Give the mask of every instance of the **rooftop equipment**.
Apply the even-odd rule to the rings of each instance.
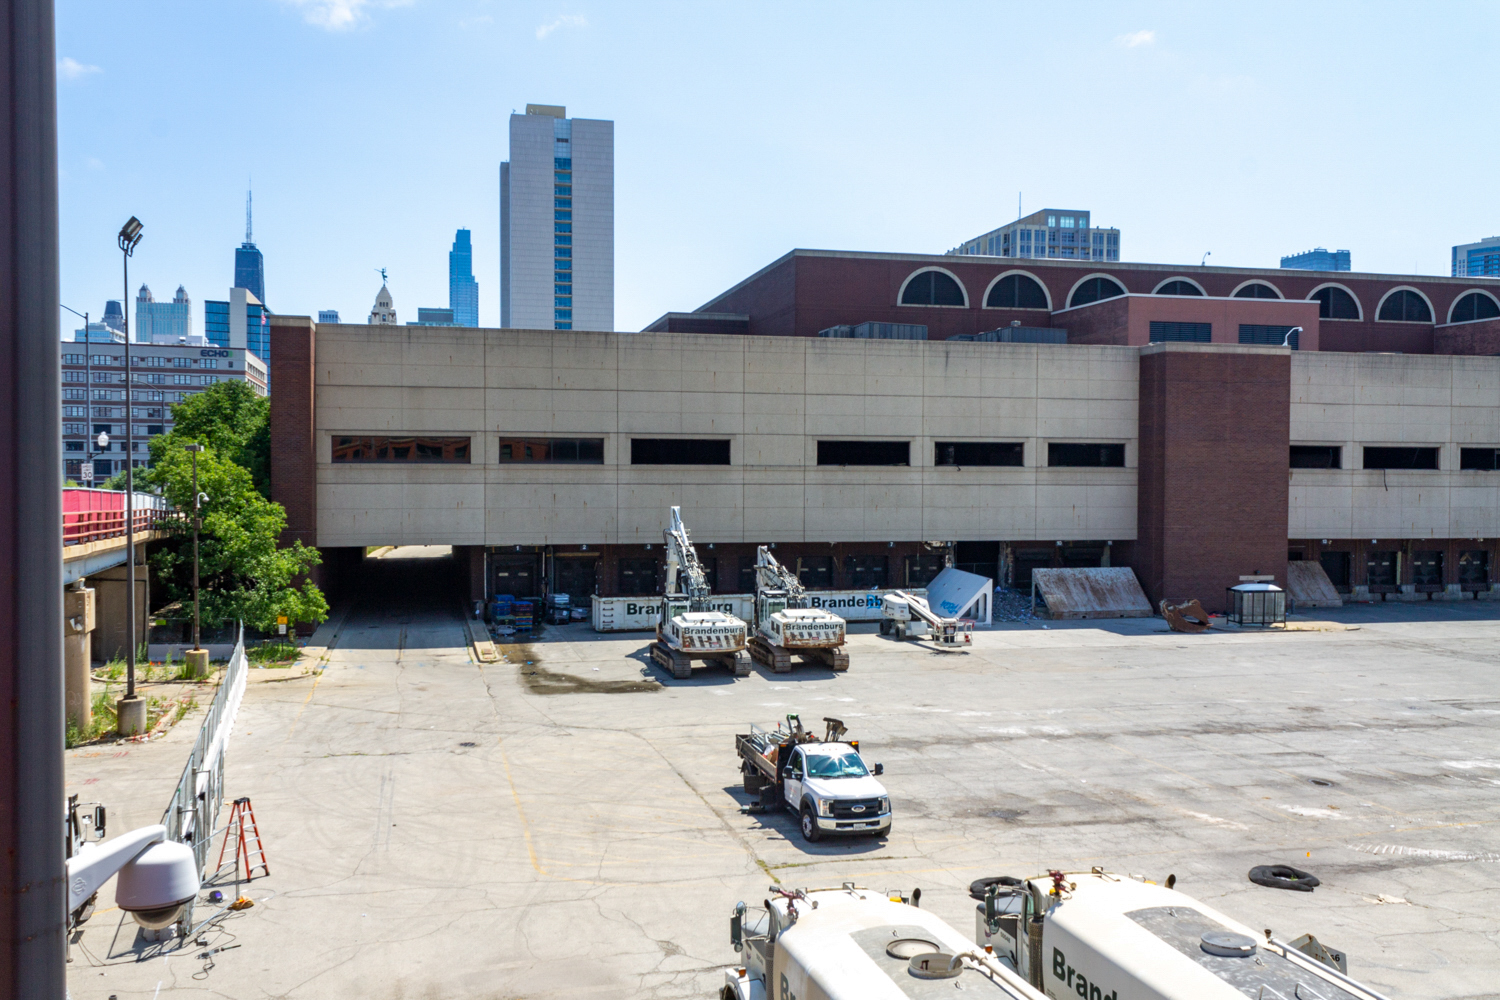
[[[847,339],[872,339],[924,341],[928,339],[928,327],[924,324],[908,324],[867,321],[856,325],[838,325],[819,331],[818,336],[824,338]]]

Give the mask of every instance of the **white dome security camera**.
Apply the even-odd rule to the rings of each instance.
[[[116,888],[116,903],[121,909],[131,913],[137,923],[146,928],[154,930],[165,928],[178,920],[186,906],[194,900],[200,888],[195,855],[188,845],[172,842],[161,842],[148,848],[120,870]]]
[[[134,830],[101,844],[95,845],[67,861],[69,897],[68,912],[76,915],[107,880],[118,873],[116,903],[123,910],[131,913],[139,924],[149,930],[162,930],[180,919],[185,910],[195,899],[200,887],[198,867],[193,850],[185,844],[165,841],[165,828],[159,824]]]

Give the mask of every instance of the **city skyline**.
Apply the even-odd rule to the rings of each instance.
[[[1455,134],[1470,135],[1480,157],[1500,140],[1464,125],[1485,114],[1483,56],[1500,18],[1492,8],[1440,11],[1393,38],[1379,26],[1403,8],[1381,4],[1352,22],[1335,9],[1268,4],[1248,27],[1224,11],[1136,3],[1109,8],[1084,25],[1046,8],[968,12],[965,32],[943,31],[944,17],[913,27],[893,5],[816,9],[636,11],[609,3],[590,7],[586,20],[537,36],[559,14],[542,3],[365,4],[343,31],[309,21],[314,3],[166,4],[152,17],[93,0],[64,0],[58,11],[58,58],[72,61],[59,78],[62,299],[72,305],[121,296],[113,234],[132,213],[146,225],[131,271],[167,287],[216,290],[227,283],[225,253],[242,242],[245,175],[256,181],[256,242],[272,256],[275,311],[311,315],[325,307],[362,320],[371,306],[370,268],[386,264],[400,278],[402,302],[443,304],[448,290],[430,248],[451,242],[455,221],[471,222],[474,275],[487,288],[500,269],[496,164],[508,158],[506,118],[538,98],[617,124],[615,324],[636,330],[664,312],[698,302],[795,247],[937,253],[1014,215],[1018,190],[1028,205],[1082,205],[1129,236],[1126,260],[1171,263],[1274,267],[1290,247],[1354,247],[1362,271],[1447,275],[1452,247],[1496,230],[1500,192],[1436,185],[1438,166],[1418,157],[1340,157],[1337,175],[1288,169],[1290,152],[1249,139],[1242,124],[1254,109],[1305,115],[1297,69],[1313,61],[1368,98],[1348,113],[1347,134],[1387,134],[1398,117],[1414,143],[1439,147]],[[958,80],[952,66],[982,62],[995,32],[1036,39],[1068,34],[1074,52],[1110,80],[1111,104],[1179,108],[1173,116],[1095,118],[1092,143],[1109,155],[1020,157],[1013,142],[972,125],[1002,115],[1016,132],[1042,132],[1100,98],[1093,72],[1046,83],[1021,77],[1002,93]],[[831,82],[821,68],[836,60],[898,58],[937,83],[920,94],[903,77]],[[208,57],[229,26],[273,58],[274,74],[233,75]],[[222,108],[254,105],[271,125],[270,142],[246,142]],[[630,53],[664,43],[683,53],[680,66],[641,66]],[[1442,50],[1452,72],[1439,81],[1419,72],[1410,53]],[[480,324],[499,323],[499,292],[480,299]],[[841,109],[835,116],[810,112],[806,95],[820,92]],[[192,120],[193,157],[167,140]],[[133,62],[120,54],[144,47],[162,56]],[[300,147],[317,152],[304,158],[273,151]],[[677,85],[685,73],[703,82],[685,90]],[[1339,155],[1335,135],[1317,153]],[[379,135],[380,156],[362,152]]]

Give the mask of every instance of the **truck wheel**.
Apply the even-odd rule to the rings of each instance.
[[[818,827],[814,812],[808,804],[803,804],[801,811],[800,823],[803,839],[809,842],[818,842],[821,838],[821,832]]]
[[[890,635],[892,626],[892,621],[889,619],[882,618],[879,624],[879,630],[881,635],[886,636]]]

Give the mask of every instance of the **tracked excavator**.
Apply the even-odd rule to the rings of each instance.
[[[777,561],[767,545],[758,546],[755,568],[755,629],[748,642],[751,658],[778,673],[791,672],[793,656],[799,654],[828,666],[836,672],[847,671],[850,655],[844,650],[846,623],[842,618],[827,611],[813,608],[804,588],[796,576]]]
[[[695,661],[721,664],[738,677],[749,676],[750,663],[746,650],[747,624],[736,616],[711,608],[711,595],[706,576],[681,517],[680,507],[674,505],[670,510],[670,523],[663,533],[667,557],[661,612],[656,631],[657,639],[649,649],[654,661],[672,672],[674,678],[681,680],[690,678]]]

